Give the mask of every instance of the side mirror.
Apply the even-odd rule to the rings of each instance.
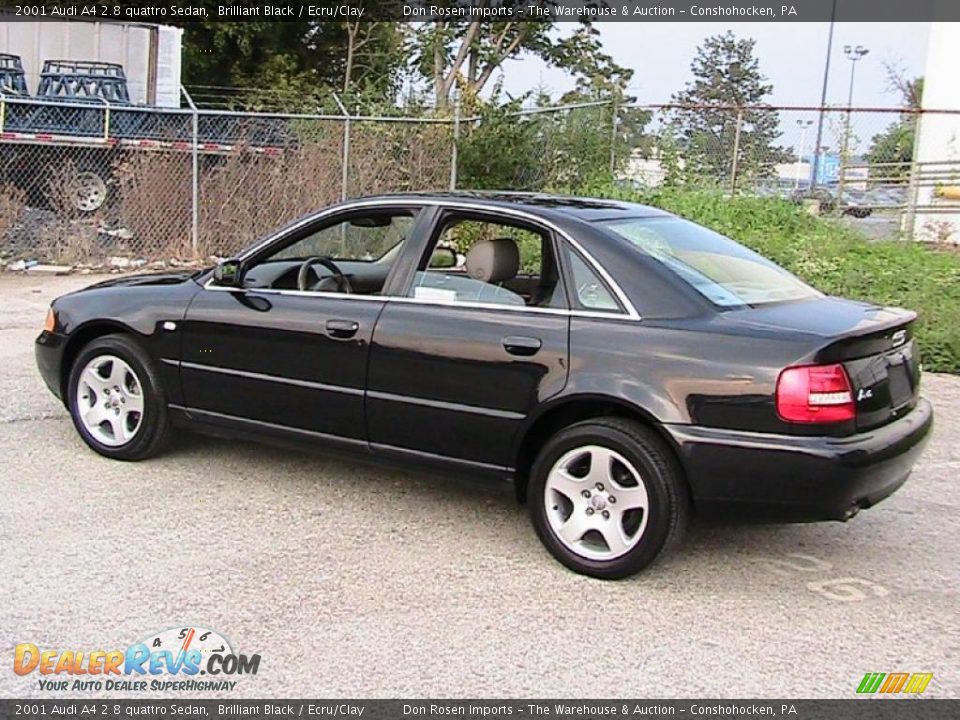
[[[218,264],[215,269],[213,276],[214,282],[218,285],[230,287],[240,287],[242,283],[242,265],[240,261],[236,259],[227,259]]]
[[[436,247],[431,256],[429,264],[429,268],[451,268],[457,266],[458,259],[456,251],[449,247]]]

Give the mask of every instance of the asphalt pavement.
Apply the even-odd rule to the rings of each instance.
[[[923,387],[937,409],[935,436],[911,479],[898,494],[847,523],[775,526],[694,525],[685,545],[641,575],[623,582],[605,582],[574,575],[552,560],[536,539],[525,511],[507,495],[414,471],[395,471],[271,447],[185,435],[166,455],[135,465],[102,459],[80,442],[63,407],[48,393],[34,366],[33,343],[52,297],[93,282],[95,277],[30,277],[2,274],[0,286],[0,697],[92,697],[86,693],[41,691],[37,673],[17,677],[10,668],[15,645],[28,642],[46,649],[120,649],[156,631],[188,625],[217,630],[241,653],[261,655],[258,674],[243,676],[228,697],[852,697],[865,672],[933,672],[926,696],[960,697],[960,619],[958,598],[960,511],[960,377],[926,374]]]

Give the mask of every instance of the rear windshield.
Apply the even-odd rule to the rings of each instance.
[[[717,233],[691,222],[675,217],[633,218],[604,221],[600,223],[624,238],[634,247],[658,260],[718,307],[754,306],[777,302],[804,300],[823,296],[819,292],[764,257]]]

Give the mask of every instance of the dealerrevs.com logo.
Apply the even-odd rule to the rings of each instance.
[[[260,654],[247,655],[234,652],[231,643],[217,632],[199,627],[180,627],[153,633],[124,649],[43,649],[32,643],[22,643],[15,646],[13,668],[18,676],[36,675],[39,689],[46,691],[120,691],[124,692],[157,691],[232,691],[238,683],[237,676],[254,675],[259,671]]]

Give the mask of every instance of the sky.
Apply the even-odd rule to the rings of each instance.
[[[594,25],[599,29],[604,49],[617,63],[635,70],[629,91],[641,103],[664,103],[691,78],[690,65],[699,45],[706,37],[732,30],[737,36],[754,38],[761,70],[775,87],[770,103],[781,105],[819,105],[829,27],[829,23],[638,23],[599,22]],[[828,104],[846,104],[851,64],[843,55],[843,45],[863,45],[871,52],[857,63],[853,106],[899,107],[899,95],[888,88],[884,62],[888,61],[904,68],[908,77],[923,75],[930,23],[836,23],[827,100]],[[561,70],[547,67],[539,59],[528,57],[508,62],[504,68],[504,90],[514,97],[539,86],[545,86],[555,98],[573,86],[573,80]]]

